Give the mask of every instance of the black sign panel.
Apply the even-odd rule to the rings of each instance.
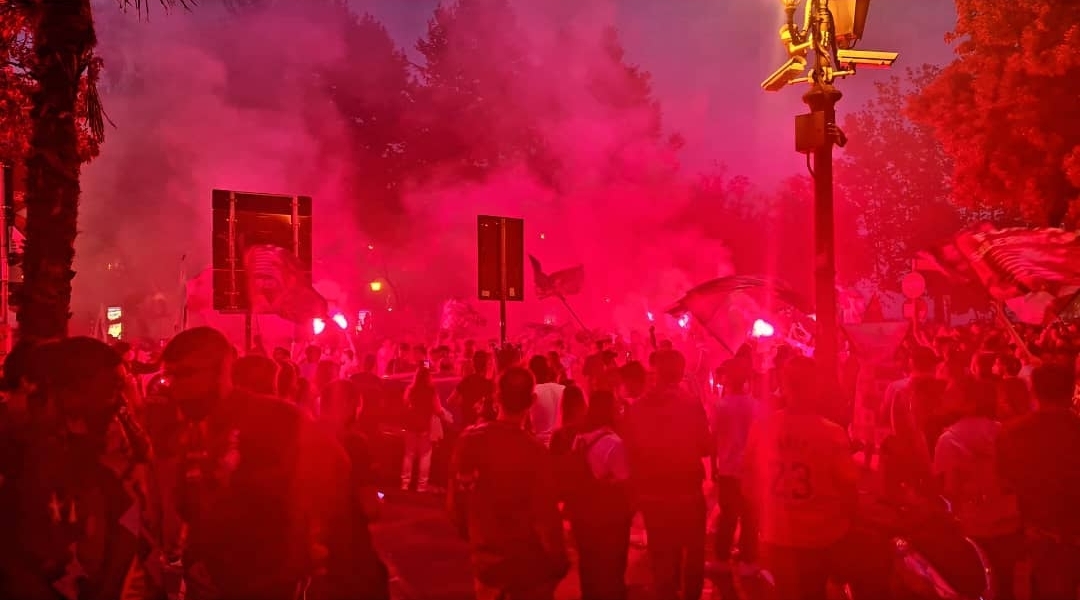
[[[522,219],[480,215],[478,219],[478,296],[480,300],[494,300],[520,301],[524,300],[524,223]]]
[[[296,258],[304,275],[310,283],[312,264],[312,221],[313,203],[311,197],[263,194],[214,189],[212,195],[213,308],[222,312],[247,312],[251,307],[248,291],[248,281],[244,263],[245,253],[249,247],[267,245],[277,246]]]

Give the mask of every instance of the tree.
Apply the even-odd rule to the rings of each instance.
[[[528,54],[528,40],[507,0],[458,0],[454,5],[440,4],[429,22],[426,36],[415,45],[425,61],[417,67],[422,86],[418,91],[418,107],[412,125],[419,135],[414,146],[420,165],[430,173],[449,167],[459,176],[478,181],[500,167],[524,163],[539,175],[552,176],[552,158],[536,122],[536,103],[522,95],[520,82],[531,80],[533,69],[543,68],[530,62]]]
[[[27,107],[33,88],[33,81],[29,69],[33,50],[30,40],[30,24],[25,11],[11,2],[0,3],[0,162],[14,163],[23,159],[28,148],[30,131]]]
[[[369,14],[359,17],[349,14],[343,22],[345,49],[339,61],[323,69],[319,76],[322,87],[340,114],[346,126],[350,157],[350,170],[346,175],[346,190],[359,201],[355,204],[366,230],[385,238],[390,234],[404,209],[402,198],[404,183],[413,171],[406,121],[415,96],[415,84],[410,74],[408,60],[398,48],[383,25]]]
[[[849,222],[855,229],[838,228],[837,241],[842,255],[862,256],[868,260],[852,265],[858,274],[891,288],[909,271],[914,254],[956,232],[961,222],[961,215],[950,203],[950,175],[952,163],[929,126],[911,121],[903,111],[908,96],[919,91],[939,74],[937,69],[928,65],[916,70],[909,69],[905,78],[894,76],[876,84],[877,94],[862,108],[844,120],[843,127],[848,141],[837,161],[837,219]]]
[[[1080,211],[1080,121],[1072,116],[1076,103],[1076,83],[1080,78],[1080,53],[1075,48],[1080,39],[1080,3],[1049,0],[1020,0],[1004,3],[956,0],[958,24],[948,39],[956,44],[957,58],[910,101],[909,114],[917,122],[931,128],[953,162],[953,201],[966,208],[979,200],[1040,225],[1077,224]]]
[[[30,131],[26,155],[26,241],[23,259],[24,282],[16,299],[20,307],[17,317],[20,336],[29,339],[50,339],[66,336],[70,310],[75,238],[77,234],[81,165],[95,156],[104,134],[103,113],[95,86],[102,62],[94,55],[96,37],[90,0],[44,0],[37,2],[10,0],[3,7],[19,12],[28,24],[26,34],[32,45],[29,68],[33,83],[28,104]],[[121,7],[132,5],[141,12],[145,7],[145,0],[121,0]],[[163,6],[182,4],[185,0],[160,0]]]

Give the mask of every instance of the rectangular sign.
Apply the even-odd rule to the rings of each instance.
[[[523,219],[480,215],[478,219],[478,296],[480,300],[491,301],[524,301],[524,224]]]

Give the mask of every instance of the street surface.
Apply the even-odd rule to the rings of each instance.
[[[394,600],[471,600],[475,598],[466,542],[460,539],[450,524],[445,511],[445,494],[391,491],[387,490],[382,517],[372,528],[376,546],[391,572],[391,588]],[[645,549],[643,526],[638,518],[631,533],[631,546],[627,576],[631,600],[651,600],[649,589],[650,577]],[[572,569],[557,591],[556,600],[580,600],[576,568]],[[730,594],[714,593],[713,584],[707,580],[704,599],[730,598]],[[875,469],[864,471],[863,489],[873,485]],[[710,532],[707,552],[708,560],[713,561]],[[710,489],[706,489],[711,505],[713,496]],[[862,463],[861,454],[856,457]]]
[[[381,520],[371,528],[376,544],[391,573],[391,589],[395,600],[471,600],[475,597],[467,546],[450,525],[445,512],[445,497],[440,494],[428,494],[387,492]],[[642,531],[637,527],[631,537],[638,543],[632,544],[628,574],[632,599],[647,599],[648,568],[645,559]],[[573,568],[556,593],[557,600],[578,600],[580,595],[576,572]]]

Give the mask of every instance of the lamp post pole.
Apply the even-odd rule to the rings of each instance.
[[[796,148],[799,152],[813,155],[811,172],[814,180],[814,271],[817,332],[814,352],[821,374],[835,382],[839,374],[838,351],[840,329],[837,315],[835,227],[833,183],[833,146],[845,146],[846,139],[836,122],[836,104],[843,96],[833,85],[834,80],[855,74],[857,65],[890,67],[899,55],[895,52],[857,50],[853,47],[862,37],[871,0],[781,0],[787,17],[780,31],[780,39],[790,59],[761,84],[764,91],[775,92],[791,84],[809,82],[810,88],[803,98],[811,113],[796,117]],[[795,16],[805,1],[804,23],[801,27],[795,22]],[[813,61],[808,64],[808,53],[813,53]]]
[[[836,264],[833,165],[833,148],[836,142],[836,104],[843,96],[829,80],[828,71],[831,65],[827,54],[823,51],[827,49],[828,16],[823,0],[813,0],[812,14],[818,18],[812,25],[814,59],[811,88],[802,98],[812,113],[819,113],[823,116],[824,132],[813,152],[814,208],[814,259],[816,320],[817,326],[814,356],[822,372],[828,376],[838,375],[838,331],[836,288]]]

